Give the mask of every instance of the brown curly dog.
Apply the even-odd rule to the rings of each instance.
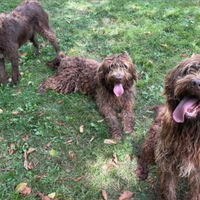
[[[187,180],[187,184],[189,191],[189,195],[188,199],[193,200],[200,200],[200,111],[200,54],[193,57],[186,59],[178,64],[178,66],[169,72],[165,79],[165,86],[164,93],[167,97],[165,107],[161,108],[154,122],[144,143],[141,155],[139,156],[138,163],[138,167],[135,172],[139,179],[145,179],[148,174],[148,165],[155,161],[158,167],[158,171],[160,175],[161,193],[163,200],[176,200],[177,198],[176,191],[179,178],[184,178]],[[153,126],[155,129],[151,130]]]
[[[117,112],[121,110],[120,116],[122,120],[124,130],[126,133],[130,133],[133,131],[134,123],[134,118],[133,107],[134,103],[135,83],[137,79],[137,72],[128,54],[125,53],[116,55],[109,56],[104,59],[102,63],[87,58],[71,57],[66,56],[62,53],[60,53],[59,56],[50,63],[48,63],[49,66],[53,66],[57,65],[58,71],[56,75],[52,77],[45,80],[43,84],[40,85],[38,93],[43,93],[48,88],[63,94],[79,92],[90,95],[95,97],[96,101],[101,113],[105,116],[106,120],[109,125],[110,131],[112,137],[117,139],[121,139],[122,135],[122,131],[119,124],[118,120],[118,116]]]
[[[5,57],[9,58],[12,64],[12,84],[15,85],[19,82],[19,78],[20,74],[19,72],[18,53],[18,49],[25,43],[29,40],[34,44],[36,56],[39,52],[39,47],[38,42],[36,37],[36,33],[39,33],[42,37],[50,42],[58,53],[60,50],[58,43],[56,42],[56,38],[54,34],[49,25],[48,16],[43,9],[41,3],[34,1],[24,1],[11,12],[9,13],[0,13],[0,83],[5,86],[7,81],[7,74],[5,68]]]

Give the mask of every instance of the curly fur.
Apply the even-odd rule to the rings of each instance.
[[[12,64],[12,84],[16,85],[18,83],[20,74],[19,73],[18,53],[18,49],[25,43],[29,40],[34,44],[36,56],[39,52],[39,45],[36,37],[36,33],[39,33],[42,37],[50,42],[58,53],[60,50],[58,43],[56,42],[56,38],[54,34],[49,25],[48,16],[43,9],[41,4],[36,1],[24,1],[12,11],[9,13],[1,13],[0,16],[0,81],[5,87],[7,80],[7,76],[5,68],[5,63],[4,58],[7,57],[9,58]]]
[[[165,79],[165,85],[164,94],[167,96],[165,105],[160,114],[161,116],[158,115],[158,119],[160,120],[156,134],[154,132],[150,131],[144,143],[141,155],[138,160],[138,167],[136,170],[136,174],[139,179],[145,179],[148,174],[148,165],[152,163],[154,159],[158,167],[158,173],[160,174],[161,194],[163,200],[177,200],[176,190],[179,178],[186,178],[189,191],[189,200],[200,200],[200,116],[199,109],[196,116],[189,117],[185,114],[183,122],[178,122],[174,117],[174,112],[184,98],[190,96],[200,100],[200,55],[197,55],[191,58],[188,58],[180,63],[168,73]],[[145,151],[146,145],[149,150]],[[156,121],[152,124],[155,125]]]
[[[119,123],[117,117],[117,111],[120,110],[121,112],[120,116],[121,116],[125,132],[129,133],[133,131],[134,121],[133,107],[134,103],[135,82],[137,79],[136,69],[133,64],[128,54],[121,54],[109,56],[104,59],[102,63],[87,58],[71,57],[66,56],[61,52],[58,57],[48,64],[48,66],[53,66],[57,65],[58,71],[56,75],[50,78],[47,78],[41,86],[40,84],[39,93],[43,93],[48,88],[60,93],[66,94],[69,93],[79,92],[90,95],[95,97],[96,101],[101,113],[105,116],[106,120],[109,124],[111,136],[114,138],[120,139],[122,136],[122,131]],[[123,84],[124,94],[118,97],[114,94],[113,89],[116,84]]]

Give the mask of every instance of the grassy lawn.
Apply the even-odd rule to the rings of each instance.
[[[123,139],[115,144],[105,144],[104,140],[110,138],[108,125],[104,123],[104,118],[99,112],[94,100],[90,97],[79,93],[66,95],[59,94],[49,91],[42,95],[37,95],[37,87],[44,79],[53,75],[56,71],[45,66],[46,62],[54,58],[55,52],[50,44],[39,37],[40,45],[40,55],[35,58],[33,48],[29,42],[20,49],[20,72],[24,72],[19,85],[15,87],[0,87],[0,199],[9,200],[16,200],[21,199],[34,200],[38,191],[45,195],[48,195],[55,192],[55,198],[79,200],[94,200],[103,199],[101,191],[106,190],[109,200],[117,200],[123,192],[127,190],[133,192],[133,200],[159,200],[159,179],[156,172],[156,166],[152,166],[149,178],[143,182],[137,180],[133,171],[136,167],[136,157],[152,121],[153,114],[151,110],[152,106],[163,103],[164,98],[161,94],[164,84],[163,78],[168,71],[184,58],[200,52],[200,42],[199,38],[200,22],[199,1],[125,1],[116,0],[106,1],[60,0],[56,1],[40,0],[49,17],[50,23],[59,41],[62,51],[70,55],[91,58],[100,61],[107,55],[119,53],[124,50],[129,53],[138,71],[137,91],[135,105],[135,130],[131,135],[124,134]],[[8,12],[17,6],[22,1],[16,0],[1,0],[0,7],[0,12]],[[23,197],[15,192],[16,185],[25,182],[32,190],[30,195]],[[31,148],[38,148],[27,156],[28,162],[33,169],[26,170],[24,166],[24,154]],[[6,68],[9,75],[11,70],[10,63],[7,59]],[[83,131],[80,131],[80,125],[84,125]]]

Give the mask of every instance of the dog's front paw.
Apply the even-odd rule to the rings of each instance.
[[[138,168],[134,170],[134,172],[136,175],[138,180],[142,180],[142,181],[146,179],[148,176],[148,170],[147,169],[143,169],[139,167]]]
[[[46,88],[45,85],[41,84],[39,84],[38,87],[38,91],[36,91],[40,94],[42,94],[46,92]]]
[[[124,124],[124,132],[128,134],[133,132],[134,126],[134,124],[127,124],[129,125]]]
[[[118,129],[112,130],[110,131],[111,133],[112,138],[114,139],[121,140],[122,136],[122,132],[120,128]]]

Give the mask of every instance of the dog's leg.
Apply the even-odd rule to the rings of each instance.
[[[39,34],[46,40],[50,42],[58,54],[59,51],[60,53],[60,48],[56,40],[56,36],[55,35],[47,23],[42,23],[44,24],[40,24],[39,30]]]
[[[30,40],[33,44],[35,48],[35,55],[37,56],[39,53],[39,44],[35,33],[33,33],[32,38],[31,36]]]
[[[161,183],[160,181],[161,187],[161,194],[162,200],[177,200],[176,195],[176,190],[178,182],[177,177],[177,176],[173,174],[168,172],[158,170],[160,171],[160,175]]]
[[[116,111],[109,106],[109,108],[107,104],[108,103],[102,102],[102,100],[100,97],[99,101],[97,98],[97,104],[99,107],[100,111],[105,117],[107,124],[108,122],[110,132],[112,137],[113,138],[117,139],[121,139],[122,135],[122,131],[119,124]]]
[[[0,83],[1,83],[5,86],[6,85],[7,77],[5,66],[5,63],[4,58],[0,58]]]
[[[134,125],[134,118],[133,107],[133,103],[130,101],[126,103],[123,107],[121,113],[122,121],[125,134],[126,133],[131,133],[133,131]]]
[[[19,66],[18,57],[18,53],[16,50],[15,54],[11,55],[13,56],[11,57],[10,58],[12,65],[12,85],[17,85],[17,84],[19,81],[20,74],[19,71]]]
[[[144,142],[142,146],[142,150],[141,154],[139,154],[137,162],[138,166],[136,170],[134,171],[136,175],[139,180],[144,180],[148,177],[149,169],[148,171],[148,166],[155,163],[154,146],[154,139],[155,141],[154,135],[150,134],[148,134],[148,135]]]
[[[189,196],[188,194],[189,199],[194,200],[199,200],[200,198],[200,175],[197,171],[195,174],[195,172],[191,174],[189,178],[188,176],[187,182],[189,190]]]

